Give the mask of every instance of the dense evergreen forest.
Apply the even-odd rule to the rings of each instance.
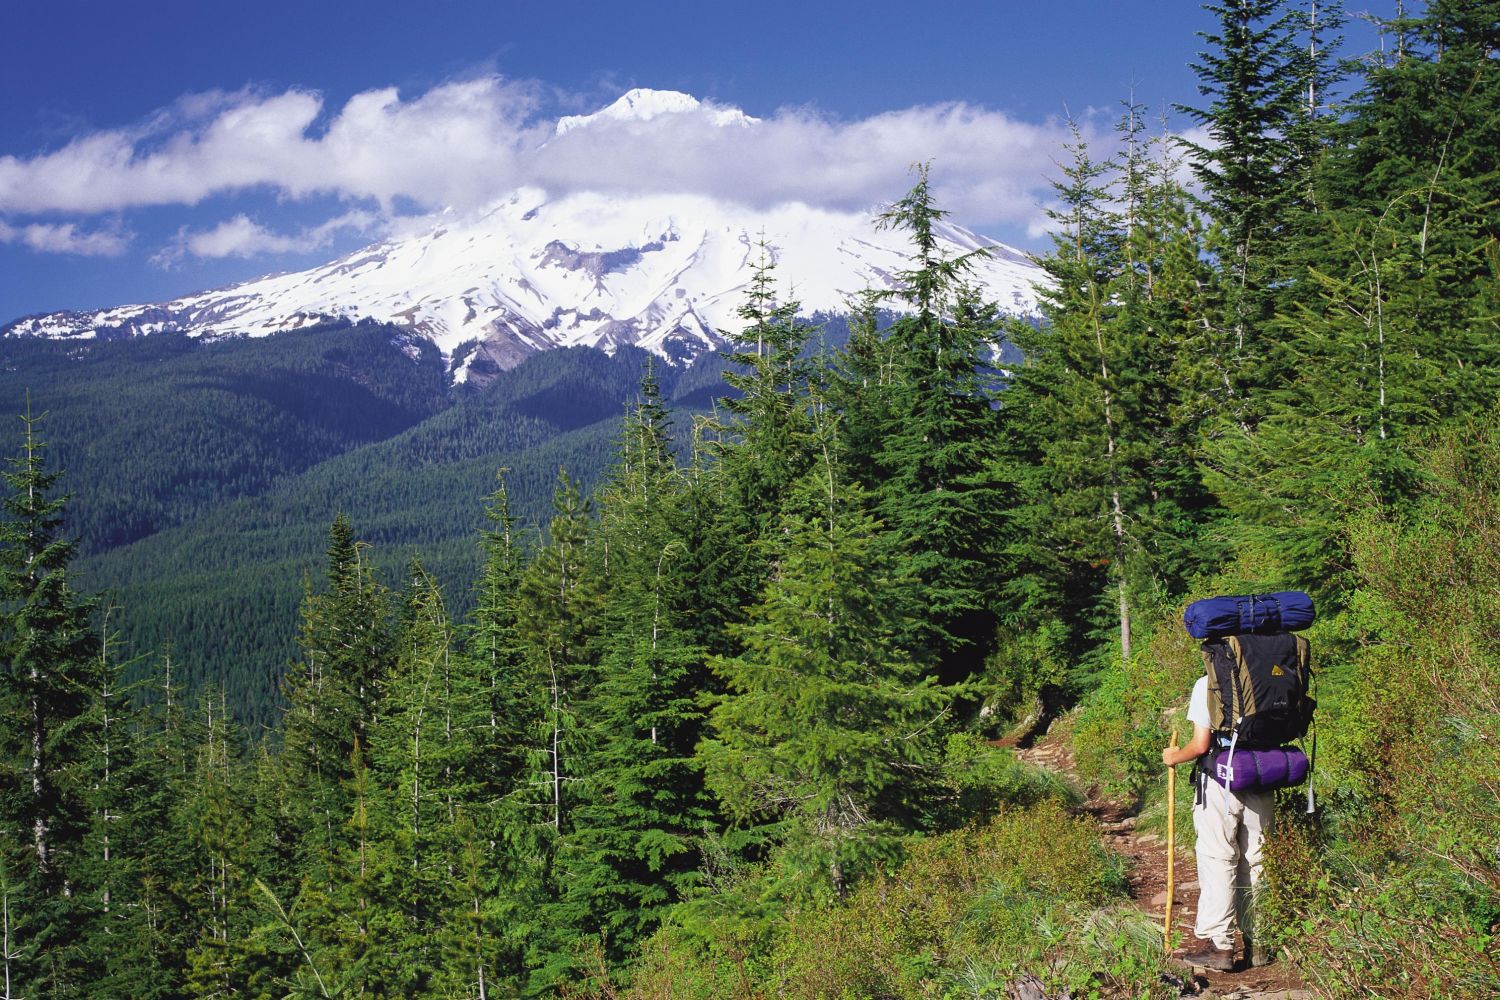
[[[0,343],[0,400],[12,414],[25,411],[30,399],[46,416],[52,465],[68,471],[64,532],[78,541],[80,588],[107,594],[122,649],[173,650],[184,690],[217,685],[242,724],[257,730],[277,723],[282,709],[277,679],[295,654],[295,625],[305,577],[319,573],[320,550],[333,511],[356,519],[382,580],[399,580],[405,562],[417,554],[454,600],[454,613],[467,612],[482,556],[472,540],[485,523],[480,498],[494,488],[495,469],[505,466],[515,513],[525,526],[546,525],[558,468],[565,466],[587,491],[608,467],[620,418],[635,393],[646,354],[628,346],[610,356],[583,347],[539,353],[484,386],[446,386],[442,363],[430,343],[396,327],[341,321],[268,338],[232,338],[209,342],[177,334],[81,343],[16,338]],[[694,365],[661,369],[663,399],[683,413],[706,411],[724,390],[721,359],[710,353]],[[815,316],[820,349],[848,338],[846,316]]]
[[[753,275],[719,407],[669,411],[662,373],[636,355],[629,410],[572,430],[609,453],[591,488],[550,467],[548,530],[530,541],[518,521],[517,469],[421,487],[450,493],[434,520],[480,511],[472,574],[456,588],[413,559],[390,587],[376,571],[382,527],[325,508],[320,529],[321,571],[304,583],[278,717],[245,718],[181,649],[128,650],[118,632],[131,607],[88,598],[77,583],[59,469],[89,463],[88,453],[48,454],[49,423],[27,412],[9,473],[1,548],[0,953],[5,997],[1002,997],[1022,973],[1077,996],[1171,996],[1159,931],[1124,901],[1122,863],[1069,807],[1076,792],[986,739],[1051,720],[1091,782],[1138,797],[1159,818],[1160,753],[1202,662],[1179,622],[1185,601],[1213,593],[1297,587],[1317,597],[1318,813],[1287,807],[1269,848],[1263,932],[1309,983],[1330,996],[1491,997],[1500,989],[1500,367],[1500,2],[1441,0],[1385,23],[1381,53],[1341,63],[1332,11],[1278,0],[1222,0],[1199,60],[1201,146],[1156,133],[1142,107],[1123,104],[1114,143],[1075,141],[1056,181],[1055,238],[1041,323],[1002,319],[964,283],[968,259],[939,256],[927,172],[879,220],[912,240],[900,294],[862,300],[843,344],[823,347],[766,256]],[[429,449],[464,448],[466,421],[516,417],[528,393],[474,409],[437,403],[438,384],[368,381],[394,431],[361,448],[316,412],[304,415],[352,477],[386,490],[392,464],[419,474]],[[119,471],[118,487],[153,497],[153,531],[218,504],[218,471],[203,461],[196,498]],[[169,340],[159,350],[195,357],[181,391],[213,391],[208,350]],[[309,457],[267,452],[245,476],[301,474]],[[218,559],[207,534],[174,543],[182,567]],[[266,567],[288,552],[274,534],[303,515],[265,515]],[[1025,356],[997,370],[992,345],[1005,337]],[[323,374],[321,348],[308,350],[305,378]],[[193,422],[158,414],[187,440]]]

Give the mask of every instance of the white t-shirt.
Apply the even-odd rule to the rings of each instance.
[[[1205,728],[1211,728],[1208,705],[1207,682],[1207,676],[1199,676],[1195,683],[1190,696],[1186,717],[1189,722]]]

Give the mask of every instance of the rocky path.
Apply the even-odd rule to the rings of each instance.
[[[1165,917],[1167,852],[1164,837],[1137,830],[1136,806],[1092,794],[1080,809],[1098,821],[1108,846],[1127,859],[1130,897],[1160,925]],[[1234,1000],[1311,1000],[1315,997],[1284,960],[1267,966],[1226,973],[1194,968],[1183,994]],[[1173,923],[1182,940],[1191,942],[1198,888],[1192,851],[1193,834],[1191,828],[1177,831]],[[1013,747],[1020,759],[1061,774],[1081,787],[1070,748],[1062,739],[1046,735],[1033,745]],[[1184,790],[1186,767],[1179,770],[1179,794],[1192,794]]]

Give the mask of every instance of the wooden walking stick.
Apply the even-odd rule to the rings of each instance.
[[[1168,767],[1167,828],[1167,880],[1164,925],[1164,951],[1171,951],[1171,942],[1172,911],[1174,896],[1175,837],[1175,765]],[[1175,750],[1178,746],[1178,735],[1174,725],[1168,748]]]

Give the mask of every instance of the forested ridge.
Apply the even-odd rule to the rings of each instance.
[[[382,579],[400,579],[403,563],[418,552],[464,611],[470,606],[470,584],[482,560],[473,539],[484,523],[481,498],[493,488],[497,464],[505,464],[516,512],[530,524],[545,523],[558,468],[566,465],[588,486],[607,465],[621,415],[639,377],[643,353],[626,348],[612,358],[591,349],[577,348],[543,353],[481,391],[463,395],[424,419],[381,439],[362,443],[131,544],[91,554],[79,566],[89,583],[106,588],[123,609],[117,620],[122,642],[134,650],[172,646],[182,661],[181,682],[194,691],[204,682],[220,685],[239,719],[255,727],[276,722],[281,707],[276,688],[278,672],[295,654],[296,609],[304,578],[319,572],[319,554],[332,512],[344,511],[359,523]],[[370,337],[389,337],[393,331],[378,327]]]
[[[1040,324],[1003,319],[965,284],[966,259],[939,255],[927,167],[879,220],[912,240],[901,293],[859,301],[845,342],[829,347],[790,300],[768,249],[752,276],[719,407],[673,412],[651,360],[627,355],[637,387],[623,419],[574,428],[609,456],[592,488],[549,468],[550,523],[537,538],[517,522],[519,470],[472,469],[487,485],[445,501],[482,519],[462,595],[414,558],[391,587],[376,570],[381,532],[353,510],[323,516],[321,570],[304,584],[278,718],[243,727],[227,696],[168,646],[138,653],[118,640],[119,609],[79,592],[47,421],[27,411],[10,471],[0,558],[0,647],[7,663],[0,703],[0,949],[6,997],[1006,997],[1023,974],[1054,996],[1174,996],[1158,928],[1125,901],[1122,862],[1070,808],[1077,792],[989,741],[1051,722],[1090,782],[1142,801],[1146,822],[1162,821],[1160,753],[1202,662],[1180,625],[1186,601],[1215,593],[1304,588],[1317,598],[1318,813],[1286,802],[1268,850],[1262,933],[1311,986],[1331,996],[1489,997],[1500,991],[1500,507],[1500,166],[1500,3],[1440,0],[1383,24],[1386,48],[1360,63],[1337,62],[1339,19],[1321,5],[1225,0],[1198,60],[1200,145],[1181,145],[1127,101],[1111,143],[1075,140],[1056,180],[1055,239]],[[420,468],[428,450],[462,446],[466,407],[415,421],[428,396],[387,397],[412,428],[331,459],[377,484],[390,464]],[[215,553],[166,533],[184,566]],[[996,368],[1000,338],[1025,355]],[[267,514],[267,552],[288,552]]]
[[[393,326],[339,321],[269,338],[236,338],[207,342],[177,334],[85,343],[19,339],[3,341],[0,393],[17,414],[32,400],[46,416],[52,465],[68,470],[65,533],[79,542],[78,575],[84,589],[109,594],[122,649],[174,651],[186,691],[213,682],[242,723],[257,730],[279,719],[278,675],[295,653],[295,621],[304,577],[315,573],[331,512],[344,511],[358,522],[383,580],[399,579],[403,564],[417,553],[455,601],[455,614],[467,611],[481,555],[471,540],[484,522],[479,498],[492,488],[496,467],[506,466],[516,515],[528,528],[546,524],[557,469],[566,466],[588,490],[607,466],[620,417],[634,393],[645,353],[626,346],[611,356],[584,347],[542,352],[483,386],[446,386],[443,365],[430,343]],[[693,366],[661,370],[663,396],[679,411],[706,410],[723,390],[720,358],[710,353]],[[823,339],[836,344],[847,336],[847,318],[815,317]]]

